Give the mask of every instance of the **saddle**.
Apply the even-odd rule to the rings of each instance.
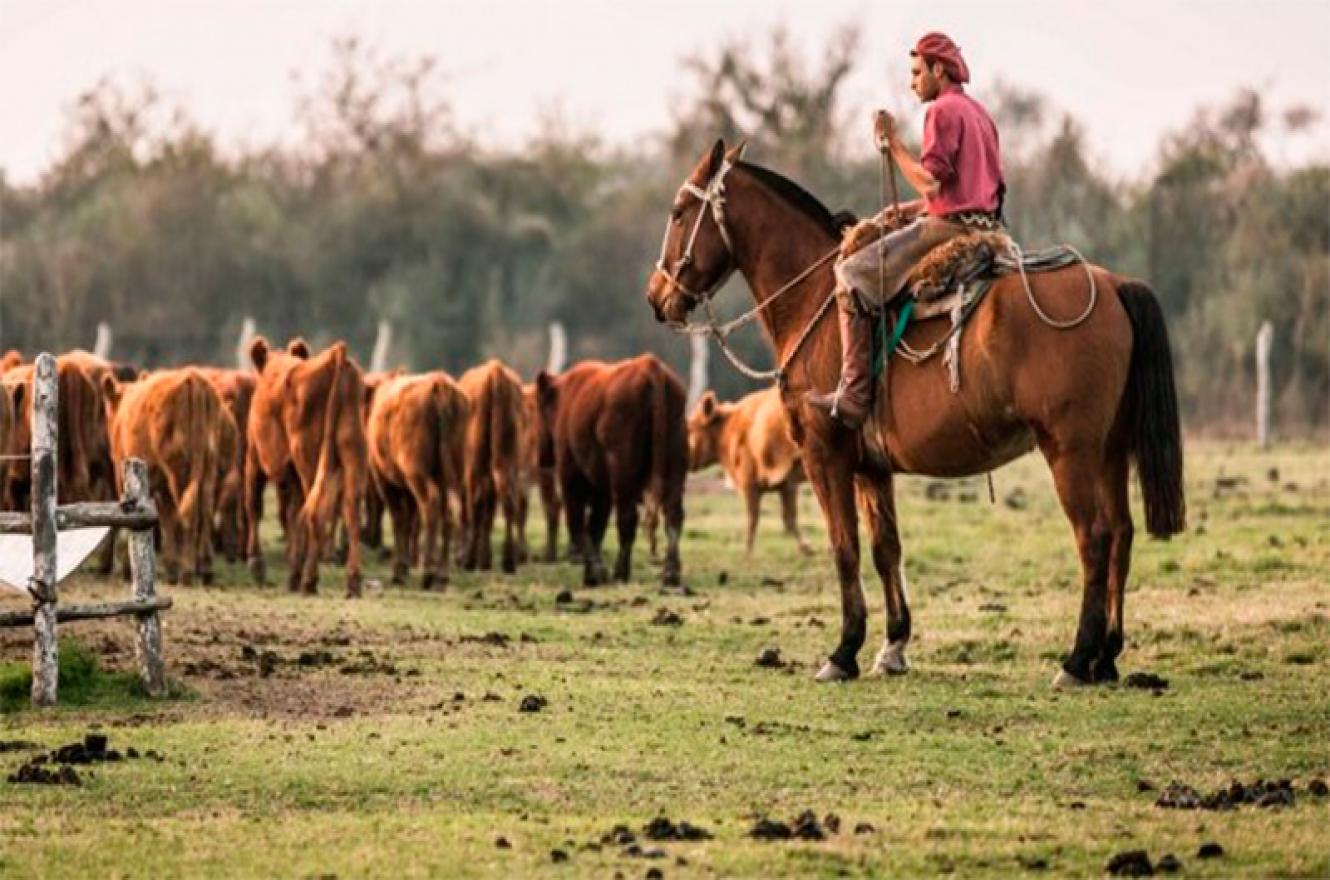
[[[1003,231],[975,230],[947,241],[927,253],[916,265],[908,277],[904,290],[916,303],[911,316],[913,320],[921,320],[951,314],[962,298],[962,286],[983,278],[991,278],[996,274],[995,267],[999,255],[1010,253],[1012,239]]]

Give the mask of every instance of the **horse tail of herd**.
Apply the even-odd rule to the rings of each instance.
[[[1128,281],[1118,285],[1118,295],[1133,328],[1133,345],[1125,395],[1129,450],[1137,465],[1143,495],[1147,530],[1151,535],[1162,538],[1181,532],[1185,526],[1185,503],[1183,481],[1183,457],[1178,405],[1169,338],[1162,310],[1152,290],[1140,281]]]

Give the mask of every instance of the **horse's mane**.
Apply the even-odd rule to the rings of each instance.
[[[738,166],[752,173],[761,182],[826,230],[832,236],[839,237],[843,228],[855,222],[855,217],[851,212],[844,211],[833,214],[822,202],[799,184],[779,173],[759,165],[744,161],[739,161]]]

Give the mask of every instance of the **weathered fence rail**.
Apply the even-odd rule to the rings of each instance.
[[[134,458],[125,461],[123,475],[124,493],[120,501],[57,505],[58,393],[55,358],[44,352],[35,360],[32,393],[31,512],[0,512],[0,534],[32,534],[33,572],[26,589],[34,602],[31,610],[0,613],[0,626],[34,626],[32,701],[35,706],[55,705],[58,695],[58,648],[57,623],[132,615],[136,622],[136,656],[142,685],[149,696],[163,696],[167,691],[159,612],[172,606],[170,598],[156,595],[156,563],[152,537],[158,514],[151,501],[146,463]],[[59,531],[102,526],[129,529],[129,555],[132,584],[131,600],[124,602],[58,606],[57,538]]]

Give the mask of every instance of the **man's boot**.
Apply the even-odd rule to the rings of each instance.
[[[872,385],[871,366],[873,322],[859,311],[851,295],[837,294],[837,309],[842,351],[841,377],[836,389],[829,393],[808,392],[807,399],[810,404],[826,412],[852,431],[859,429],[867,419],[872,407]]]

